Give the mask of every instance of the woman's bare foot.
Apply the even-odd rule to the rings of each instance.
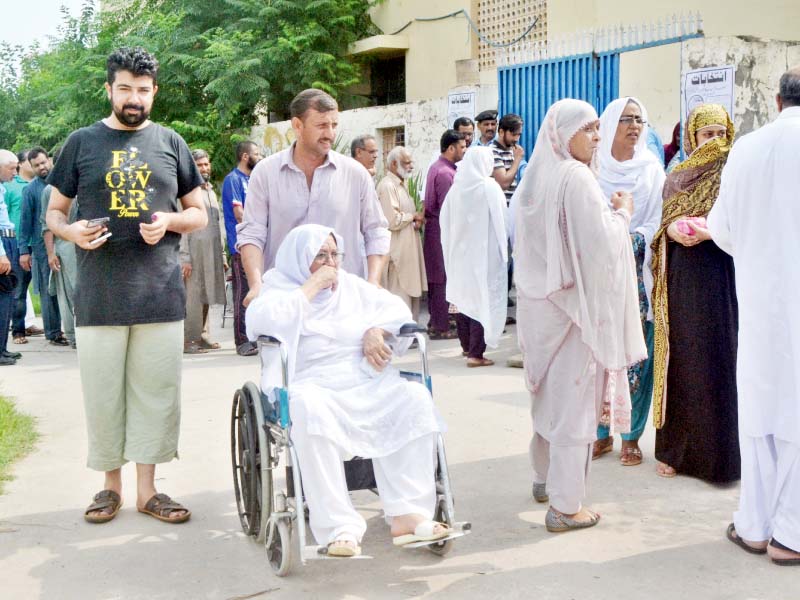
[[[413,534],[417,526],[428,519],[422,515],[418,514],[407,514],[393,517],[391,525],[391,533],[392,537],[397,537],[402,535]],[[444,525],[438,524],[434,528],[433,533],[438,534],[445,530]]]
[[[677,474],[676,470],[673,467],[662,462],[659,462],[656,469],[657,474],[662,477],[669,478],[675,477]]]

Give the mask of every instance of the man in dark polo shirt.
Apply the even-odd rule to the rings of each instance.
[[[137,463],[137,510],[169,523],[185,522],[192,513],[154,489],[155,465],[177,458],[180,412],[180,385],[185,297],[178,251],[181,235],[206,226],[207,220],[200,193],[203,182],[185,142],[177,133],[148,120],[157,88],[158,62],[142,48],[121,48],[108,56],[106,89],[112,108],[111,116],[70,134],[48,179],[53,188],[46,216],[47,225],[56,236],[75,243],[78,267],[75,294],[76,335],[89,441],[88,467],[105,473],[105,486],[83,514],[87,522],[102,523],[114,519],[122,503],[121,466],[129,460]],[[77,198],[77,220],[69,225],[67,215],[72,198]]]

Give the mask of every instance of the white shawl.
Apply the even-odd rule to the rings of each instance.
[[[533,300],[547,300],[560,310],[560,319],[538,319],[532,323],[519,321],[519,327],[535,329],[538,339],[553,341],[526,353],[525,364],[530,386],[535,391],[544,377],[564,335],[573,323],[580,329],[582,341],[589,347],[595,360],[609,373],[609,381],[618,388],[612,402],[614,418],[627,418],[628,423],[617,421],[616,426],[624,432],[629,425],[630,399],[624,377],[626,368],[647,357],[639,316],[634,259],[628,233],[629,215],[623,210],[612,212],[590,168],[570,156],[569,143],[577,132],[598,118],[592,106],[582,101],[567,99],[551,105],[540,130],[533,155],[518,192],[515,251],[517,288],[520,296]],[[606,391],[607,398],[613,393],[610,386]]]
[[[632,101],[639,106],[643,119],[647,122],[647,110],[638,99],[631,97],[624,97],[613,101],[608,105],[600,117],[600,129],[601,139],[597,155],[599,182],[607,201],[615,191],[625,191],[633,194],[634,210],[629,229],[630,233],[641,233],[645,240],[645,250],[643,276],[648,303],[648,320],[652,320],[651,296],[653,284],[653,277],[651,267],[652,252],[650,247],[654,236],[660,226],[662,211],[662,194],[665,178],[663,166],[656,156],[647,148],[647,142],[649,125],[644,126],[634,148],[634,156],[629,160],[620,162],[613,157],[611,151],[614,137],[621,115],[628,103]]]
[[[368,328],[379,327],[396,335],[402,325],[412,321],[411,313],[403,301],[396,296],[340,269],[336,291],[322,290],[310,303],[300,288],[311,275],[310,266],[327,237],[333,235],[339,249],[344,247],[342,238],[330,228],[318,225],[309,224],[296,227],[286,236],[276,255],[275,267],[264,273],[261,293],[246,310],[247,335],[252,341],[261,335],[270,335],[280,340],[287,349],[290,380],[294,379],[300,336],[318,334],[337,341],[342,347],[343,353],[361,348],[363,335]],[[274,353],[266,352],[262,354],[262,365],[267,372],[262,374],[262,381],[281,382],[280,364]],[[411,338],[389,340],[396,354],[404,354],[411,342]]]
[[[504,327],[507,313],[507,248],[505,219],[506,203],[503,191],[491,175],[493,168],[493,158],[491,150],[485,147],[473,147],[467,151],[455,176],[453,184],[446,196],[440,215],[441,239],[446,275],[446,300],[457,306],[460,312],[480,322],[484,329],[484,340],[489,347],[496,348]]]

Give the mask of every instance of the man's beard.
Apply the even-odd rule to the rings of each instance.
[[[405,180],[410,175],[411,171],[410,169],[408,170],[403,167],[399,165],[397,167],[397,174],[401,179]]]
[[[210,181],[210,173],[206,173],[200,172],[201,176],[206,184],[207,183]]]
[[[259,160],[252,156],[248,156],[248,167],[251,171],[259,161]]]
[[[112,108],[115,115],[118,120],[128,126],[133,127],[137,127],[146,121],[150,115],[150,111],[145,109],[146,108],[142,105],[125,104],[119,112],[114,106]],[[135,114],[126,114],[125,109],[136,109],[141,111]]]

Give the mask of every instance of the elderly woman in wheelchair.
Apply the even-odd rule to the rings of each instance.
[[[443,427],[427,387],[419,383],[405,380],[391,364],[392,356],[405,353],[412,339],[396,337],[402,325],[412,320],[410,311],[401,299],[340,269],[342,240],[332,229],[316,225],[303,225],[291,230],[277,252],[275,266],[264,275],[261,295],[250,304],[245,315],[250,340],[265,334],[279,340],[287,350],[290,386],[291,438],[295,448],[309,512],[310,527],[318,545],[327,546],[327,555],[346,557],[358,555],[367,523],[351,504],[342,461],[351,456],[372,458],[375,480],[395,545],[446,538],[450,533],[449,526],[432,521],[436,500],[435,478],[437,438]],[[272,388],[280,378],[280,362],[265,354],[263,358],[261,390]]]

